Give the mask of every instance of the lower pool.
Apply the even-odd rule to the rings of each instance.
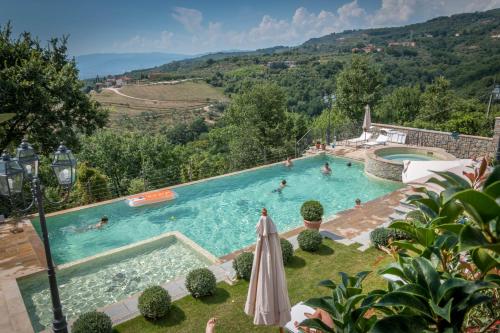
[[[297,160],[292,168],[287,168],[280,164],[174,188],[179,197],[171,202],[133,208],[122,201],[82,209],[48,218],[48,228],[53,256],[56,263],[61,264],[90,256],[112,249],[150,238],[169,231],[179,231],[216,256],[222,256],[249,245],[255,242],[255,225],[259,217],[261,208],[266,207],[281,233],[301,225],[300,208],[303,202],[310,199],[320,200],[325,209],[325,216],[331,216],[340,211],[352,208],[356,198],[360,198],[363,202],[371,200],[396,190],[402,184],[372,179],[365,175],[362,163],[352,162],[352,166],[348,166],[346,160],[323,155]],[[98,222],[103,215],[109,216],[109,224],[101,229],[88,229]],[[329,176],[323,175],[319,170],[325,162],[329,162],[334,172]],[[279,185],[282,179],[286,179],[288,185],[281,193],[273,192]],[[39,222],[33,221],[35,228],[40,231]]]
[[[190,270],[211,265],[212,261],[175,236],[169,236],[129,248],[65,268],[61,268],[57,274],[60,297],[67,320],[74,320],[81,314],[119,301],[131,295],[144,290],[149,286],[167,283],[178,276],[187,274]],[[25,278],[19,279],[18,284],[35,332],[50,327],[53,318],[51,300],[47,276],[44,272]]]

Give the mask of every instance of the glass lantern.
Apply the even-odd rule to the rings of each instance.
[[[54,154],[54,159],[52,165],[53,170],[60,186],[65,187],[71,187],[75,183],[76,177],[76,160],[73,155],[71,150],[67,149],[62,143]]]
[[[23,139],[22,142],[16,151],[16,156],[19,163],[24,169],[26,175],[30,178],[37,177],[38,173],[38,169],[39,159],[32,146],[28,143],[26,139]]]
[[[21,193],[22,189],[23,182],[24,176],[24,168],[20,165],[16,159],[12,159],[8,153],[4,151],[0,159],[0,195],[7,196],[12,196],[10,195]]]

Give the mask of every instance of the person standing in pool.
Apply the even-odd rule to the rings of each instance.
[[[288,157],[286,161],[284,162],[284,166],[290,168],[293,166],[293,161],[292,163],[291,157]]]
[[[330,167],[328,162],[326,162],[323,167],[321,171],[324,175],[330,175],[332,171],[332,169]]]

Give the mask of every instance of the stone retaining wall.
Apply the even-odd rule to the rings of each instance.
[[[500,117],[496,117],[494,133],[493,138],[468,135],[459,135],[455,139],[450,132],[445,132],[407,127],[383,124],[376,123],[372,124],[376,132],[383,128],[392,129],[408,134],[405,143],[409,145],[441,148],[459,158],[471,158],[484,156],[489,154],[494,156],[499,143],[500,133]]]

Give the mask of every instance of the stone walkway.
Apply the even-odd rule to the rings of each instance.
[[[15,228],[11,225],[7,224],[0,226],[0,333],[29,333],[33,332],[28,314],[15,279],[22,276],[32,274],[44,270],[46,267],[43,245],[32,225],[27,221],[18,225],[23,228],[23,232],[15,233],[10,232]]]

